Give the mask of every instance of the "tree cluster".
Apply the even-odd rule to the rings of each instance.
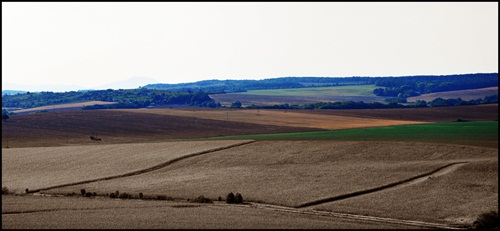
[[[461,98],[451,99],[447,99],[437,98],[427,103],[425,100],[418,100],[415,102],[404,104],[396,101],[385,104],[377,102],[367,103],[361,101],[353,102],[355,101],[333,102],[322,102],[300,105],[291,105],[287,104],[273,105],[259,105],[251,104],[245,108],[258,109],[327,109],[372,109],[395,108],[409,108],[432,107],[455,106],[472,105],[485,104],[498,103],[498,95],[489,95],[491,96],[486,96],[482,99],[466,100],[462,100]]]
[[[208,94],[202,91],[175,92],[166,90],[157,90],[141,88],[137,89],[102,90],[79,92],[74,91],[61,93],[48,92],[32,93],[28,92],[24,94],[10,95],[4,95],[2,98],[2,107],[30,108],[48,105],[92,101],[98,101],[117,102],[117,104],[94,106],[88,106],[84,109],[120,108],[140,108],[155,105],[185,105],[205,107],[218,107],[222,106],[208,96]]]
[[[406,98],[423,94],[438,92],[458,90],[473,89],[498,86],[498,73],[490,73],[486,74],[469,74],[457,75],[435,76],[415,76],[411,77],[385,78],[380,78],[376,80],[375,85],[384,88],[377,88],[373,90],[373,93],[378,96],[387,96],[401,98]]]

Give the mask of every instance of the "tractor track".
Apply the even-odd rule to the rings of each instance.
[[[440,175],[448,172],[458,167],[467,163],[468,162],[455,162],[443,166],[436,169],[430,172],[418,175],[410,178],[395,182],[373,188],[353,192],[335,196],[331,197],[324,198],[308,202],[295,206],[295,208],[303,208],[307,207],[321,204],[350,198],[376,192],[383,190],[395,188],[395,187],[418,183],[432,176]]]
[[[42,188],[32,190],[28,190],[27,193],[34,193],[39,192],[43,190],[48,190],[52,189],[65,187],[78,185],[80,184],[93,183],[93,182],[109,180],[119,178],[127,177],[141,174],[157,170],[165,167],[179,161],[189,158],[206,154],[214,152],[228,149],[256,142],[254,139],[247,141],[231,145],[216,148],[198,152],[182,156],[175,158],[163,163],[147,168],[126,173],[117,175],[82,181],[64,184],[58,185]]]

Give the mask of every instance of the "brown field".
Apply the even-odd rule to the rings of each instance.
[[[459,119],[476,121],[481,120],[498,120],[498,104],[452,107],[404,109],[368,109],[346,110],[285,110],[203,109],[129,109],[95,110],[88,111],[78,110],[19,115],[13,115],[6,122],[2,122],[2,147],[37,147],[104,144],[138,142],[161,140],[184,139],[246,134],[261,134],[355,128],[407,124],[413,124],[425,122],[447,122]],[[95,133],[104,140],[101,142],[90,140],[89,136]]]
[[[442,92],[423,94],[419,96],[411,97],[407,98],[407,102],[414,102],[418,100],[424,100],[428,102],[432,101],[436,98],[451,99],[461,98],[463,100],[469,100],[482,99],[486,96],[493,95],[498,95],[498,87],[489,87],[487,88],[476,89],[466,90],[462,90]]]
[[[274,110],[148,109],[122,110],[66,111],[11,116],[2,126],[2,186],[18,192],[28,188],[32,190],[57,186],[40,192],[58,194],[79,193],[81,188],[103,195],[118,190],[136,195],[141,192],[149,196],[164,195],[174,198],[174,201],[123,200],[106,198],[11,196],[2,196],[2,228],[310,228],[427,228],[432,227],[469,225],[479,214],[492,210],[498,211],[498,148],[438,143],[349,141],[179,141],[174,140],[229,135],[307,131],[462,120],[498,120],[498,105],[475,106],[413,109],[285,111]],[[228,192],[241,193],[247,205],[228,205],[222,202],[211,204],[187,203],[187,199],[203,195],[212,199],[225,198]],[[345,196],[346,198],[295,209],[319,200]],[[96,132],[103,142],[89,140],[89,135]],[[372,217],[372,221],[366,218],[345,218],[346,214]],[[429,222],[437,226],[416,225],[408,221]],[[382,221],[390,218],[402,223]]]
[[[38,107],[33,108],[23,109],[12,111],[14,113],[24,113],[40,111],[47,110],[47,111],[54,110],[73,109],[77,108],[81,108],[85,106],[100,105],[115,104],[116,102],[96,101],[89,101],[87,102],[73,103],[44,106]]]
[[[290,127],[267,125],[262,125],[247,123],[228,121],[202,119],[186,116],[180,116],[158,115],[146,113],[137,113],[115,110],[97,110],[87,111],[79,110],[77,111],[65,111],[11,116],[6,122],[2,122],[2,147],[44,147],[53,146],[88,145],[140,142],[155,140],[164,140],[198,138],[245,134],[257,134],[321,130],[312,128]],[[103,140],[101,142],[92,140],[88,137],[94,133]]]

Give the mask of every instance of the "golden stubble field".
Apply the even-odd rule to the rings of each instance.
[[[382,126],[409,124],[419,124],[425,122],[419,121],[376,118],[365,118],[352,116],[329,115],[310,113],[304,113],[296,111],[273,110],[243,109],[211,110],[177,109],[112,109],[115,110],[139,113],[147,113],[163,115],[168,115],[188,117],[216,120],[250,123],[255,124],[281,126],[328,129],[331,130],[341,129],[360,128]]]

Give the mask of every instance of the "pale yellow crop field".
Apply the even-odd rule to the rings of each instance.
[[[420,124],[425,122],[403,120],[381,119],[376,119],[348,116],[326,115],[322,114],[304,113],[290,111],[246,109],[244,110],[235,109],[223,110],[203,110],[163,109],[112,109],[130,112],[147,113],[166,115],[182,116],[206,119],[251,123],[267,125],[286,126],[311,128],[330,129],[342,129],[359,128],[408,124]]]
[[[6,187],[13,192],[23,192],[27,188],[31,190],[75,182],[117,175],[140,170],[154,166],[182,156],[246,142],[247,141],[203,141],[181,142],[147,143],[120,144],[53,147],[15,148],[2,148],[2,187]]]
[[[452,91],[438,92],[419,95],[420,96],[408,97],[407,100],[409,102],[414,102],[418,100],[424,100],[429,102],[437,98],[449,99],[453,99],[460,98],[463,100],[469,100],[482,99],[486,96],[498,94],[498,86],[496,87],[491,87],[476,89],[460,90]]]
[[[95,101],[89,101],[85,102],[73,103],[63,104],[51,105],[38,107],[25,109],[17,110],[13,111],[14,113],[31,112],[44,110],[57,109],[71,108],[78,107],[90,106],[95,105],[99,105],[116,104],[117,102],[96,101]]]

